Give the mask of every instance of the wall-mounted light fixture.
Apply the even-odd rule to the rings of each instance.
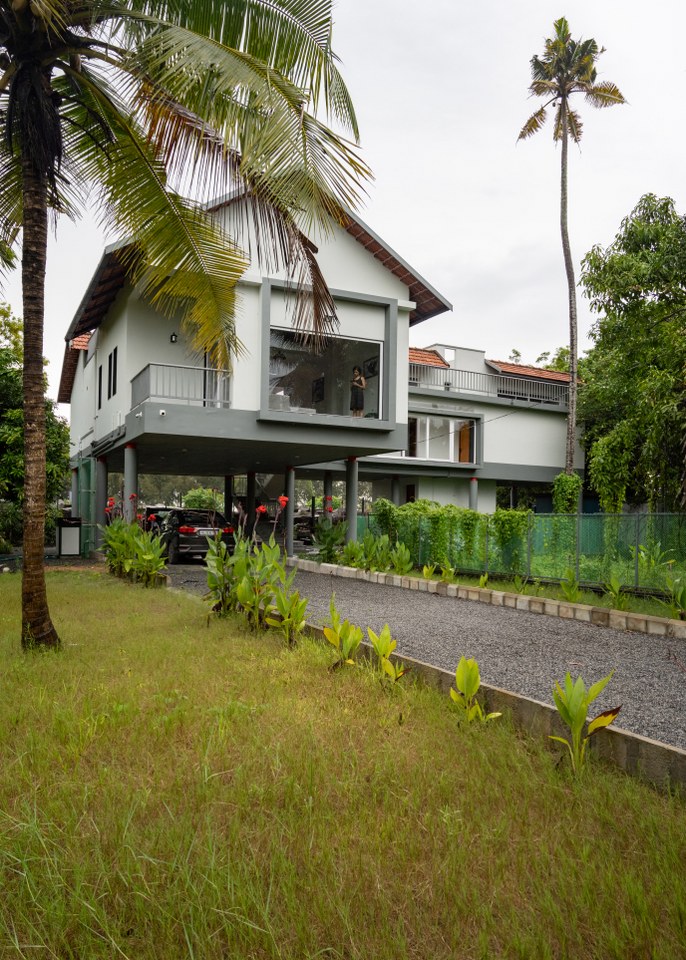
[[[178,336],[175,332],[170,335],[170,343],[172,344],[176,344],[178,340]]]

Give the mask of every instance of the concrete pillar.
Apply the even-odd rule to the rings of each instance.
[[[323,502],[324,512],[325,514],[327,505],[332,505],[333,475],[331,471],[325,471],[323,479]]]
[[[401,497],[400,484],[400,480],[398,475],[393,475],[391,478],[391,501],[396,506],[400,506]]]
[[[246,535],[251,536],[256,522],[256,475],[253,471],[247,473],[247,483],[245,508],[247,515]]]
[[[295,501],[295,469],[291,466],[287,466],[285,474],[285,494],[288,498],[288,502],[285,510],[285,544],[286,556],[291,557],[294,553],[294,523]]]
[[[129,522],[133,522],[136,517],[137,508],[138,480],[137,450],[135,444],[130,443],[125,445],[124,456],[124,502],[123,506],[124,514],[124,518]],[[133,493],[136,497],[131,497]]]
[[[99,549],[103,540],[103,534],[100,527],[105,525],[106,521],[107,492],[108,480],[108,469],[106,457],[98,457],[96,461],[95,490],[95,524],[94,545],[96,549]]]
[[[478,478],[472,477],[469,482],[469,509],[476,511],[478,510]]]
[[[71,515],[73,518],[81,516],[79,500],[79,472],[78,468],[73,468],[71,474]]]
[[[231,523],[233,518],[233,475],[226,475],[224,478],[224,515],[228,522]]]
[[[358,489],[358,462],[356,457],[349,457],[346,462],[346,514],[347,528],[346,541],[357,541],[357,511]]]

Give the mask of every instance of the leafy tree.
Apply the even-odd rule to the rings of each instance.
[[[682,447],[686,439],[686,403],[684,396],[686,361],[686,222],[675,210],[673,200],[647,194],[623,222],[615,240],[605,249],[596,245],[583,261],[582,284],[595,312],[601,314],[592,331],[594,345],[587,358],[580,396],[580,416],[584,423],[584,444],[587,449],[590,479],[605,511],[616,512],[624,502],[648,502],[653,509],[674,510],[684,503],[685,484]]]
[[[540,130],[547,119],[547,107],[552,106],[554,110],[553,140],[561,143],[561,191],[560,220],[563,254],[568,287],[569,321],[569,366],[570,380],[565,472],[573,474],[576,433],[577,383],[577,310],[575,275],[568,232],[568,142],[570,138],[578,145],[582,136],[582,123],[579,115],[570,104],[570,98],[575,94],[583,94],[587,103],[599,108],[625,102],[620,90],[611,82],[596,82],[596,63],[604,48],[599,49],[594,39],[576,41],[572,39],[568,23],[564,17],[554,22],[554,36],[545,40],[545,49],[542,57],[535,56],[530,60],[532,79],[529,89],[531,95],[543,98],[545,102],[527,121],[521,130],[518,139],[526,139]]]
[[[48,610],[43,565],[43,522],[45,510],[45,420],[42,367],[45,271],[48,211],[77,216],[88,197],[99,201],[104,220],[120,238],[136,238],[120,248],[120,259],[143,295],[161,311],[179,316],[217,366],[225,366],[240,347],[235,334],[235,285],[249,263],[246,253],[222,229],[201,200],[233,192],[245,201],[236,209],[254,221],[258,247],[252,253],[287,266],[302,294],[296,298],[295,325],[319,334],[330,329],[336,311],[304,230],[344,219],[344,206],[355,206],[368,172],[351,143],[324,123],[325,116],[356,140],[355,114],[331,47],[331,0],[77,0],[0,0],[0,260],[4,261],[21,233],[24,331],[25,491],[22,638],[23,646],[60,644]]]
[[[211,510],[222,511],[224,504],[224,499],[219,490],[205,487],[198,487],[188,491],[183,498],[183,505],[187,508],[207,509]]]
[[[20,509],[24,499],[24,418],[22,404],[22,373],[23,351],[20,320],[14,318],[6,305],[0,303],[0,498],[8,502],[10,508],[2,514],[8,521],[2,524],[4,536],[13,541],[17,540],[21,532]],[[69,432],[67,423],[55,414],[54,402],[45,400],[46,431],[46,478],[47,500],[54,501],[62,493],[68,472]]]

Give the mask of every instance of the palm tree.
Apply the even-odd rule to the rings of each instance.
[[[568,286],[569,318],[569,367],[570,377],[565,466],[565,473],[573,474],[576,433],[577,385],[577,309],[575,277],[568,232],[568,142],[570,137],[577,145],[582,138],[582,123],[578,113],[570,105],[571,96],[580,92],[591,106],[602,108],[626,102],[616,85],[610,82],[596,82],[596,63],[604,48],[599,49],[595,39],[573,41],[566,18],[561,18],[554,22],[554,37],[545,40],[545,49],[542,57],[535,56],[530,60],[532,79],[529,89],[531,95],[544,98],[545,104],[529,118],[521,130],[518,139],[526,139],[540,130],[547,118],[547,108],[552,105],[554,109],[553,140],[561,142],[561,189],[560,222],[564,260]]]
[[[235,286],[251,254],[287,267],[299,290],[312,292],[297,298],[296,322],[322,336],[329,330],[336,311],[305,232],[344,219],[343,208],[356,206],[369,172],[356,151],[358,133],[354,110],[331,47],[331,0],[0,0],[0,249],[4,263],[21,235],[24,353],[25,489],[22,600],[22,645],[60,645],[48,611],[43,567],[45,495],[43,340],[46,245],[49,212],[76,217],[88,201],[97,201],[104,223],[121,238],[134,238],[123,246],[126,270],[145,296],[162,311],[182,317],[199,350],[208,352],[217,366],[226,365],[241,348],[235,332]],[[258,250],[245,251],[215,223],[203,200],[231,192],[243,198],[243,216],[253,220]]]

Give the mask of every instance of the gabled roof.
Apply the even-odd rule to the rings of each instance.
[[[409,362],[412,363],[445,368],[449,368],[449,363],[435,350],[409,347]]]
[[[551,381],[569,383],[570,379],[569,373],[528,366],[495,360],[486,360],[486,363],[500,373],[511,376],[525,377]]]

